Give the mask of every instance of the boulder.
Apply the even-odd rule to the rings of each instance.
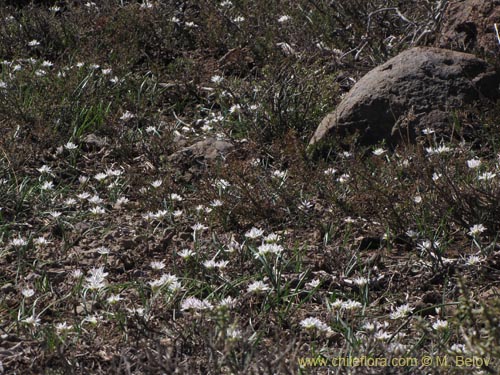
[[[342,137],[356,133],[358,142],[365,145],[374,144],[384,140],[391,145],[395,145],[402,140],[413,140],[420,131],[427,127],[447,126],[452,111],[466,105],[478,103],[482,99],[497,99],[499,95],[499,74],[486,62],[470,54],[431,47],[416,47],[405,51],[374,69],[361,78],[346,95],[333,113],[328,114],[321,122],[309,143],[311,147],[330,142],[336,134]],[[342,145],[342,138],[336,138]]]
[[[447,48],[460,51],[471,52],[479,52],[485,56],[500,57],[500,43],[497,36],[495,28],[495,23],[500,29],[500,0],[466,0],[448,4],[442,20],[439,34],[436,45],[442,48]]]
[[[218,160],[224,159],[230,152],[234,150],[234,146],[231,142],[210,137],[203,140],[201,140],[187,147],[182,148],[169,156],[167,160],[177,166],[178,170],[184,175],[183,180],[190,180],[193,176],[197,175],[209,165],[214,163]]]

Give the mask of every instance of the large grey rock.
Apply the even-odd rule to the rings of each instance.
[[[495,23],[500,29],[500,0],[465,0],[463,1],[449,3],[445,12],[436,43],[440,47],[467,52],[471,52],[475,51],[480,52],[486,56],[499,58],[500,54],[500,45],[495,28]]]
[[[495,99],[499,97],[499,76],[490,65],[470,54],[429,47],[415,47],[401,53],[368,73],[356,83],[334,111],[323,119],[310,141],[310,146],[334,140],[343,144],[342,138],[335,138],[335,135],[343,137],[349,134],[357,133],[359,142],[363,144],[374,144],[384,140],[393,145],[404,139],[413,139],[416,134],[425,127],[446,126],[451,112],[465,105],[475,103],[484,98]]]

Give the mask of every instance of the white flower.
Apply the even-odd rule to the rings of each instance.
[[[36,316],[32,316],[27,318],[26,318],[21,321],[22,322],[28,325],[35,326],[41,325],[40,324],[40,319],[35,317]]]
[[[20,238],[15,238],[10,241],[10,245],[13,247],[21,247],[27,245],[28,242],[22,238],[18,237]]]
[[[284,16],[279,17],[278,20],[279,23],[283,23],[288,21],[292,18],[291,17],[287,15],[282,15]]]
[[[255,255],[256,260],[257,259],[266,255],[270,253],[272,254],[279,255],[283,251],[283,247],[281,245],[274,243],[264,243],[258,247],[258,251]]]
[[[101,70],[101,71],[103,75],[108,75],[112,73],[112,69],[108,68],[104,69]]]
[[[58,211],[51,211],[50,213],[49,211],[49,215],[53,218],[57,218],[56,219],[62,215],[62,213]]]
[[[151,186],[155,188],[157,188],[161,186],[162,184],[162,180],[156,180],[152,182],[151,181]]]
[[[274,170],[272,173],[272,177],[283,180],[285,180],[287,176],[287,171]]]
[[[337,169],[333,168],[328,168],[322,172],[326,175],[335,175],[333,174],[337,173]]]
[[[187,21],[189,22],[185,22],[185,26],[189,28],[196,28],[199,26],[197,25],[193,22],[191,21]]]
[[[229,0],[225,0],[221,2],[220,5],[222,7],[230,7],[234,4]]]
[[[32,40],[29,42],[28,41],[28,46],[32,47],[39,46],[40,44],[40,42],[38,40],[34,39]]]
[[[244,21],[245,19],[244,17],[240,16],[236,17],[233,20],[234,23],[239,23]]]
[[[121,300],[123,299],[120,297],[122,296],[113,294],[109,296],[106,301],[108,302],[108,304],[112,305],[117,303]]]
[[[82,200],[88,199],[90,196],[91,195],[87,192],[82,192],[84,193],[80,193],[77,195],[77,199],[78,198]]]
[[[469,230],[468,234],[472,236],[476,236],[480,234],[486,230],[487,228],[482,224],[475,224],[469,228]]]
[[[166,266],[164,262],[160,261],[153,261],[151,262],[150,263],[150,267],[155,270],[160,270],[162,269]]]
[[[42,246],[44,246],[50,243],[49,242],[45,237],[39,236],[41,237],[35,238],[33,242],[37,245]]]
[[[215,260],[211,259],[213,260],[208,260],[204,262],[203,261],[203,266],[208,269],[212,269],[216,267],[216,263]]]
[[[100,246],[102,247],[98,247],[96,250],[97,253],[103,255],[108,255],[110,253],[110,249],[104,246]]]
[[[100,172],[102,173],[97,173],[94,177],[97,181],[101,181],[107,178],[109,176],[105,173]]]
[[[194,232],[198,232],[203,231],[207,229],[208,229],[208,227],[200,223],[197,223],[190,228],[192,228]]]
[[[374,338],[379,341],[384,341],[388,340],[393,336],[388,332],[383,330],[379,330],[374,334]]]
[[[348,301],[342,302],[341,308],[347,310],[356,310],[362,308],[362,304],[360,302],[351,300],[346,300]]]
[[[368,284],[369,282],[369,280],[367,278],[363,277],[356,277],[352,280],[355,285],[362,287]]]
[[[195,252],[193,250],[189,249],[182,249],[178,254],[181,258],[186,259],[187,259],[195,255]]]
[[[95,206],[97,207],[93,207],[89,210],[92,214],[96,215],[103,214],[105,213],[105,209],[99,206]]]
[[[396,309],[391,312],[390,317],[392,319],[398,319],[403,318],[409,315],[414,309],[412,306],[411,308],[409,304],[405,304],[398,306]]]
[[[245,237],[249,238],[250,239],[256,239],[262,236],[264,232],[263,230],[258,228],[252,227],[250,230],[245,233]]]
[[[473,169],[478,168],[482,163],[480,159],[478,159],[474,158],[474,159],[467,160],[467,164],[468,168]]]
[[[445,320],[441,320],[437,319],[435,323],[433,323],[432,328],[437,331],[445,331],[448,327],[448,322]]]
[[[305,284],[306,287],[312,289],[316,288],[320,285],[320,281],[319,279],[315,279]]]
[[[67,206],[72,206],[76,204],[78,202],[73,198],[69,198],[65,200],[64,203]]]
[[[447,146],[443,145],[439,145],[439,146],[435,148],[431,147],[426,148],[427,153],[430,155],[437,154],[441,154],[446,153],[451,151],[451,148]]]
[[[185,311],[188,310],[210,310],[214,307],[211,303],[206,300],[201,300],[195,297],[189,297],[185,299],[184,299],[181,304],[181,310]]]
[[[481,257],[477,255],[470,255],[467,259],[465,263],[465,264],[469,266],[473,266],[482,262],[483,260],[484,262],[484,258]]]
[[[54,185],[52,181],[46,181],[40,186],[41,190],[52,190],[54,187]]]
[[[70,275],[72,278],[77,279],[81,278],[83,276],[83,272],[79,269],[76,269],[72,271]]]
[[[172,216],[175,218],[178,218],[182,216],[183,215],[183,211],[181,210],[176,210],[172,212]]]
[[[72,326],[67,324],[66,322],[64,322],[56,324],[55,329],[56,327],[56,331],[60,333],[69,331],[73,329],[73,327]]]
[[[254,282],[248,286],[247,291],[250,293],[259,293],[264,292],[270,290],[270,287],[262,281],[256,281]]]
[[[224,298],[220,301],[219,302],[218,307],[221,308],[229,308],[227,309],[233,308],[236,306],[237,300],[230,296]]]
[[[483,180],[487,181],[492,179],[496,177],[496,174],[491,172],[485,172],[478,176],[478,180]]]
[[[304,319],[300,322],[300,326],[308,330],[316,330],[322,332],[331,333],[332,331],[330,327],[325,323],[318,319],[314,317],[310,317],[305,319]]]
[[[123,197],[120,197],[116,200],[115,205],[116,208],[120,208],[123,205],[129,202],[129,199],[125,197],[121,196]]]
[[[432,180],[435,181],[439,180],[442,176],[442,174],[440,173],[434,172],[432,176]]]
[[[416,195],[418,196],[415,196],[413,200],[414,200],[414,202],[418,204],[422,202],[422,197],[420,195]]]
[[[68,142],[63,146],[68,150],[73,150],[78,148],[78,146],[72,142],[70,141]]]
[[[224,79],[223,77],[218,75],[215,75],[211,77],[211,82],[212,82],[216,84],[220,84]]]
[[[129,120],[135,117],[135,115],[127,110],[127,111],[124,112],[120,118],[120,120],[125,121]]]
[[[183,199],[181,195],[175,193],[171,193],[173,194],[170,194],[170,200],[175,201],[182,201]]]
[[[214,185],[218,188],[224,190],[226,190],[229,186],[230,188],[230,184],[227,180],[223,179],[216,179]]]
[[[26,298],[28,298],[32,297],[35,293],[35,291],[34,290],[30,288],[26,288],[21,291],[22,295]]]
[[[280,236],[274,233],[271,233],[266,236],[265,235],[264,239],[263,239],[265,243],[275,243],[279,241],[280,240]]]
[[[337,180],[338,182],[342,184],[348,182],[350,178],[350,175],[348,174],[342,174]]]
[[[232,341],[241,339],[242,337],[242,332],[238,329],[232,327],[228,327],[226,331],[226,336],[228,339]]]
[[[378,148],[372,151],[372,152],[375,156],[379,156],[387,152],[385,149],[381,148]]]
[[[92,204],[101,204],[103,201],[104,200],[97,195],[95,195],[93,196],[89,198],[88,197],[88,202]]]
[[[44,165],[36,170],[40,171],[39,172],[43,174],[43,173],[50,174],[52,173],[51,167],[47,166],[48,165]]]
[[[422,133],[425,135],[429,135],[435,133],[435,130],[428,127],[424,129],[423,128]]]
[[[85,278],[86,283],[84,287],[87,289],[92,290],[98,290],[103,288],[106,286],[105,279],[108,274],[108,273],[104,272],[104,268],[102,267],[98,267],[100,268],[94,268],[89,271],[89,276]]]

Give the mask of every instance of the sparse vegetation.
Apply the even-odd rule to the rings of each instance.
[[[451,134],[439,134],[429,127],[417,142],[390,150],[382,144],[370,148],[332,149],[327,159],[311,160],[306,153],[307,142],[322,117],[333,109],[360,76],[409,46],[433,42],[445,1],[261,1],[135,1],[115,0],[98,2],[72,1],[11,2],[0,9],[0,374],[310,374],[317,373],[496,374],[500,370],[499,235],[500,186],[498,104],[488,113],[475,113],[473,107],[454,114],[456,126]],[[175,162],[168,155],[207,136],[228,140],[236,146],[226,158],[206,167]],[[328,367],[324,360],[345,357],[416,358],[419,365],[402,367]],[[454,362],[457,355],[491,360],[467,367]],[[441,362],[425,368],[420,361],[423,357],[448,358],[448,368]]]

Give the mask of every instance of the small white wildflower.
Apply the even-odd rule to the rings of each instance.
[[[396,309],[391,312],[390,317],[390,318],[394,320],[403,318],[409,315],[409,314],[415,309],[408,304],[404,304],[399,306]]]
[[[103,75],[108,75],[112,73],[112,69],[108,68],[104,69],[101,70],[101,71]]]
[[[162,261],[154,261],[150,262],[150,267],[155,270],[162,270],[166,266],[164,262]]]
[[[185,22],[185,26],[189,28],[196,28],[199,26],[197,25],[193,22],[191,21],[187,21],[189,22]]]
[[[429,135],[435,133],[435,130],[428,127],[424,129],[423,128],[422,133],[425,135]]]
[[[203,266],[208,269],[214,269],[216,267],[217,263],[212,259],[213,260],[208,260],[203,262]]]
[[[485,260],[481,257],[477,255],[470,255],[465,262],[465,264],[469,266],[473,266],[478,264]]]
[[[320,281],[319,279],[315,279],[305,284],[306,287],[310,289],[314,289],[318,287],[320,285]]]
[[[62,215],[62,213],[58,211],[53,211],[49,212],[49,214],[51,217],[56,219]]]
[[[80,175],[78,179],[79,183],[79,184],[83,185],[87,183],[88,182],[90,178],[87,176]]]
[[[282,180],[285,180],[287,176],[287,171],[275,170],[272,173],[272,177]]]
[[[478,176],[478,180],[482,180],[487,181],[491,180],[496,177],[496,173],[489,172],[485,172]]]
[[[245,18],[241,16],[239,16],[234,18],[233,17],[233,22],[236,23],[240,23],[246,20],[245,19]]]
[[[356,220],[349,216],[345,218],[344,221],[346,223],[351,224],[356,222]]]
[[[348,174],[343,174],[336,180],[340,183],[343,184],[349,181],[350,177],[350,175]]]
[[[23,296],[23,297],[28,298],[32,297],[35,293],[35,290],[34,290],[30,288],[25,288],[27,289],[23,289],[21,292]]]
[[[60,333],[71,331],[73,328],[72,326],[67,324],[66,322],[61,322],[63,323],[57,323],[55,327],[57,332]]]
[[[467,164],[468,168],[473,169],[478,168],[482,163],[480,159],[478,159],[474,158],[474,159],[467,160]]]
[[[92,290],[98,290],[103,288],[106,286],[105,279],[108,274],[108,273],[104,272],[104,268],[102,267],[98,267],[100,268],[94,268],[89,271],[89,275],[85,280],[86,282],[84,287],[87,289]]]
[[[98,181],[102,181],[104,180],[109,176],[105,173],[100,172],[102,173],[98,173],[93,177]]]
[[[72,278],[77,279],[81,278],[83,275],[83,274],[82,270],[78,269],[76,269],[72,271],[70,275]]]
[[[49,241],[44,237],[41,236],[37,238],[33,241],[36,245],[43,246],[48,245],[49,243]]]
[[[221,2],[220,5],[222,7],[230,7],[234,4],[229,0],[225,0]]]
[[[63,146],[68,150],[73,150],[78,148],[78,146],[72,142],[70,141],[68,142]]]
[[[355,310],[360,309],[362,308],[362,304],[360,302],[351,300],[344,301],[341,306],[342,308],[342,309],[350,311],[351,310]]]
[[[278,21],[279,23],[283,23],[288,21],[291,20],[291,17],[287,15],[284,15],[280,17],[279,16]]]
[[[448,327],[448,322],[445,320],[441,320],[437,319],[435,323],[432,324],[432,328],[437,331],[446,331]]]
[[[362,277],[356,277],[352,279],[353,283],[358,286],[363,287],[369,283],[369,280],[367,278],[360,276]]]
[[[40,173],[45,174],[43,173],[47,174],[51,174],[52,172],[52,171],[51,167],[47,166],[48,165],[43,165],[43,166],[37,169]]]
[[[374,334],[374,338],[379,341],[385,341],[389,340],[392,336],[393,335],[388,332],[383,330],[379,330]]]
[[[26,246],[28,243],[25,239],[18,237],[19,238],[15,238],[10,241],[10,245],[13,247],[19,247]]]
[[[41,66],[44,67],[52,67],[54,64],[51,62],[47,60],[46,60],[42,62]]]
[[[432,179],[434,182],[438,180],[442,177],[442,174],[440,173],[434,172],[432,176]]]
[[[277,255],[281,254],[284,248],[280,245],[275,243],[264,243],[258,247],[258,251],[255,255],[256,260],[260,257],[265,257],[265,255],[269,254],[269,253]]]
[[[195,252],[193,250],[189,249],[184,249],[179,252],[178,253],[179,256],[184,259],[187,259],[194,256],[195,254]]]
[[[298,203],[298,208],[304,211],[307,211],[311,209],[314,205],[314,203],[310,201],[305,200],[301,200],[299,204]]]
[[[307,330],[316,330],[322,332],[331,333],[332,331],[330,327],[325,323],[318,319],[314,317],[310,317],[305,319],[304,319],[300,322],[300,326]]]
[[[36,317],[32,316],[27,318],[26,318],[21,321],[22,323],[33,326],[39,326],[40,324],[40,319]]]
[[[279,235],[274,233],[271,233],[266,236],[265,235],[264,239],[263,239],[265,243],[275,243],[279,241],[280,240],[280,236]]]
[[[120,120],[125,121],[127,121],[135,117],[135,115],[127,110],[127,111],[124,112],[120,118]]]
[[[414,202],[418,204],[422,202],[422,197],[420,195],[416,195],[418,196],[415,196],[413,200],[414,200]]]
[[[113,294],[109,296],[106,301],[107,301],[108,304],[112,305],[117,303],[121,300],[123,299],[120,297],[122,296]]]
[[[205,230],[209,228],[208,227],[200,223],[197,223],[191,227],[194,232],[200,232]]]
[[[102,197],[101,199],[97,194],[88,198],[88,202],[92,204],[101,204],[103,201]]]
[[[195,297],[189,297],[185,299],[184,299],[181,304],[181,310],[185,311],[188,310],[210,310],[214,307],[211,303],[206,300],[201,300]]]
[[[380,156],[387,152],[388,151],[382,148],[378,148],[372,151],[372,153],[376,156]]]
[[[223,202],[221,200],[217,199],[213,200],[210,204],[210,206],[216,208],[214,207],[219,207],[223,205]]]
[[[89,198],[90,196],[91,195],[87,192],[82,192],[77,195],[77,199],[78,198],[82,200],[85,200]]]
[[[472,236],[476,236],[484,232],[487,228],[482,224],[475,224],[469,228],[469,230],[468,234]]]
[[[245,237],[251,239],[256,239],[262,236],[264,232],[263,230],[255,227],[252,227],[250,230],[245,233]]]
[[[156,180],[152,182],[151,181],[151,185],[153,188],[157,188],[161,186],[162,184],[162,180]]]
[[[211,77],[211,82],[212,82],[216,84],[220,84],[224,79],[223,77],[218,75],[215,75]]]
[[[125,204],[127,204],[129,201],[129,199],[125,197],[121,196],[123,197],[120,197],[116,200],[115,205],[116,208],[119,208]]]
[[[242,338],[242,332],[238,329],[231,327],[230,327],[226,329],[226,336],[230,341],[234,341],[238,340]]]
[[[99,254],[102,255],[106,255],[110,254],[111,250],[108,248],[104,246],[100,246],[102,247],[98,247],[95,251]]]
[[[176,210],[172,212],[172,216],[175,218],[178,218],[182,216],[183,215],[183,211],[181,210]]]
[[[220,301],[219,302],[218,307],[222,308],[226,308],[228,309],[236,307],[237,300],[230,296],[229,296],[225,298],[224,298]]]
[[[34,39],[32,40],[29,42],[28,41],[28,46],[32,47],[39,46],[40,44],[40,42],[38,40]]]
[[[92,207],[89,211],[93,214],[98,215],[106,213],[104,208],[99,206],[94,206],[96,207]]]
[[[171,193],[173,194],[170,194],[169,198],[171,198],[169,199],[173,201],[177,201],[179,202],[183,200],[183,197],[180,195],[175,193]]]
[[[150,134],[154,133],[152,134],[158,134],[158,129],[156,127],[152,126],[148,126],[148,128],[147,126],[145,130],[146,132],[146,133]]]
[[[326,175],[333,175],[337,173],[337,169],[333,168],[328,168],[322,172]]]
[[[260,293],[265,292],[270,290],[270,288],[267,284],[262,281],[256,281],[254,282],[248,286],[247,291],[250,293]]]
[[[54,186],[53,182],[51,181],[46,181],[40,186],[41,190],[53,190]]]

